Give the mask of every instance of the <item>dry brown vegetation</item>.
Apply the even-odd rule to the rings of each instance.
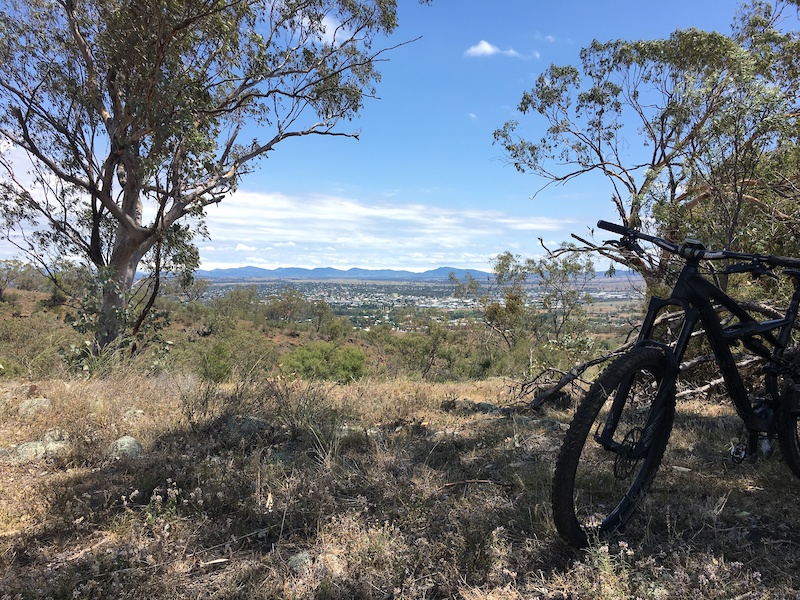
[[[69,454],[22,463],[9,454],[0,457],[0,598],[462,598],[466,600],[551,598],[796,598],[800,589],[797,497],[800,487],[777,454],[754,464],[734,465],[727,456],[730,442],[740,436],[740,423],[723,399],[682,401],[664,464],[642,511],[624,534],[578,553],[558,540],[550,521],[550,480],[554,458],[574,406],[548,406],[535,413],[512,401],[507,382],[499,379],[462,383],[430,383],[401,379],[360,381],[344,385],[255,376],[210,389],[195,378],[178,374],[145,375],[128,368],[85,380],[58,373],[54,378],[7,378],[0,380],[0,448],[7,449],[59,429],[70,442]],[[146,453],[139,459],[109,459],[109,444],[125,433],[141,440]],[[47,397],[51,406],[31,413],[18,411],[28,397]]]
[[[131,376],[102,380],[37,382],[35,392],[54,400],[51,408],[28,418],[15,415],[14,405],[31,390],[19,381],[5,383],[1,442],[7,446],[61,427],[75,443],[71,455],[54,460],[23,463],[3,460],[0,505],[0,586],[6,597],[99,598],[364,598],[769,597],[795,597],[800,539],[796,533],[798,485],[777,456],[754,464],[734,465],[726,458],[728,440],[739,435],[736,418],[717,402],[683,404],[665,463],[641,516],[624,536],[577,554],[557,540],[549,520],[549,481],[553,459],[571,410],[551,408],[531,415],[519,410],[492,411],[479,400],[502,406],[506,388],[501,381],[445,385],[401,381],[335,386],[289,382],[254,384],[236,400],[223,390],[225,401],[205,421],[190,426],[181,411],[181,388],[168,378]],[[107,445],[124,432],[138,437],[147,449],[143,459],[110,460]]]

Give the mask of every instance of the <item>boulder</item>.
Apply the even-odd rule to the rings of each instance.
[[[18,445],[14,450],[13,457],[19,462],[27,462],[66,455],[71,450],[65,435],[58,430],[52,430],[47,432],[42,440],[38,441],[26,442]]]
[[[144,450],[141,444],[135,437],[125,435],[113,442],[110,448],[109,453],[112,458],[117,459],[125,458],[134,459],[141,457],[144,453]]]
[[[313,565],[313,557],[309,551],[302,551],[296,554],[295,554],[287,559],[287,565],[292,572],[297,575],[304,575],[311,572]]]
[[[18,412],[21,417],[31,417],[40,412],[49,408],[52,404],[51,400],[45,397],[39,396],[26,399],[21,402],[18,407]]]

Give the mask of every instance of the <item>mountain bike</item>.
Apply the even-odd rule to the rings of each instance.
[[[674,420],[680,366],[693,335],[704,335],[719,367],[728,394],[747,431],[746,441],[733,448],[732,457],[737,460],[758,455],[758,448],[777,436],[782,456],[794,474],[800,478],[800,361],[792,357],[791,336],[800,303],[800,259],[776,256],[708,250],[697,240],[687,240],[681,245],[621,225],[600,221],[598,227],[622,236],[607,243],[645,255],[640,240],[677,256],[682,264],[669,298],[652,297],[633,348],[613,360],[592,384],[578,406],[558,454],[552,486],[553,518],[559,535],[573,546],[584,547],[594,540],[621,530],[630,520],[654,480],[666,448]],[[781,267],[795,288],[784,315],[761,321],[728,295],[701,271],[701,261],[728,261],[722,273],[741,273],[778,278],[774,271]],[[749,394],[731,348],[741,345],[761,361],[762,393]],[[670,306],[683,310],[683,322],[673,342],[662,342],[655,333],[657,318]]]

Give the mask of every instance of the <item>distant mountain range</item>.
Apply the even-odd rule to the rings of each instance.
[[[195,277],[207,279],[330,279],[367,280],[424,281],[436,281],[447,280],[452,272],[459,279],[463,279],[468,272],[475,279],[482,281],[492,276],[489,272],[443,267],[419,273],[402,270],[375,270],[354,268],[346,270],[341,270],[333,268],[287,268],[267,269],[250,266],[236,268],[205,270],[199,270],[195,272]]]

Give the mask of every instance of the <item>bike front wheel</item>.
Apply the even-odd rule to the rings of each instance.
[[[781,400],[779,410],[778,430],[779,446],[785,461],[795,476],[800,477],[800,384],[795,383],[794,379],[788,377],[783,383],[781,391]]]
[[[577,409],[560,450],[555,469],[552,491],[553,517],[557,531],[571,545],[584,548],[592,538],[617,531],[628,522],[653,480],[662,459],[674,420],[675,379],[669,372],[668,361],[662,349],[651,347],[638,347],[619,357],[607,367],[593,384]]]

